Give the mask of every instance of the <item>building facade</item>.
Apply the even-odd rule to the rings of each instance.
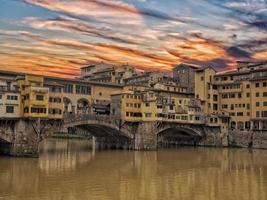
[[[188,88],[188,92],[194,92],[195,80],[195,70],[202,67],[198,66],[197,66],[189,64],[181,63],[182,64],[176,65],[173,69],[173,78],[178,82],[181,87],[184,87]]]
[[[213,120],[214,121],[224,120],[229,115],[230,127],[233,130],[249,131],[250,130],[267,130],[267,120],[266,116],[267,106],[267,63],[262,63],[240,62],[237,67],[237,71],[225,73],[217,73],[213,68],[205,68],[196,71],[195,98],[200,99],[204,107],[204,111],[205,115],[210,116],[210,120],[214,115]]]

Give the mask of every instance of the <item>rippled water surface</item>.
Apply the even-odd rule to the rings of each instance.
[[[80,140],[63,140],[49,139],[42,143],[40,159],[0,157],[0,200],[83,200],[93,199],[102,200],[108,199],[117,200],[160,200],[172,200],[176,199],[185,200],[267,200],[267,151],[263,150],[231,149],[197,148],[181,148],[173,150],[162,150],[155,152],[113,151],[99,151],[95,152],[91,149],[88,141]]]

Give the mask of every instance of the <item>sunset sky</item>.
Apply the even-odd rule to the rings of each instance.
[[[79,75],[79,69],[87,63],[98,61],[117,64],[129,63],[139,69],[168,71],[172,69],[173,65],[183,62],[197,64],[205,66],[210,65],[220,70],[234,69],[236,60],[267,60],[267,0],[137,0],[0,0],[0,69],[49,75],[54,76],[73,77]]]

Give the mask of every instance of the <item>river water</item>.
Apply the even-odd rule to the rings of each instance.
[[[202,148],[185,148],[162,150],[155,152],[111,151],[92,151],[88,141],[80,140],[69,140],[47,139],[41,145],[40,159],[0,157],[0,200],[107,200],[173,200],[177,199],[182,200],[267,200],[267,150],[230,149]]]

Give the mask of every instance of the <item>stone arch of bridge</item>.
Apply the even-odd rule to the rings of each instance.
[[[201,131],[191,127],[186,127],[180,126],[182,127],[176,126],[172,127],[169,127],[163,128],[157,132],[157,139],[158,145],[166,144],[169,145],[195,145],[200,141],[203,136],[202,132]]]
[[[120,127],[115,124],[111,123],[106,123],[108,122],[101,121],[101,123],[96,120],[85,120],[87,121],[76,122],[72,122],[65,124],[65,128],[76,128],[81,129],[88,132],[91,135],[97,137],[108,137],[116,139],[124,139],[130,141],[131,141],[134,139],[134,135],[125,127]]]

